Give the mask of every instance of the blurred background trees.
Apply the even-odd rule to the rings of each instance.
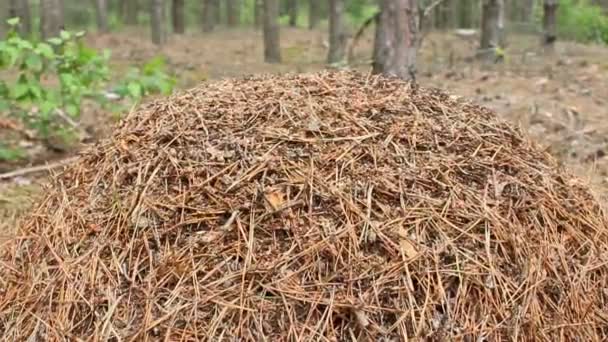
[[[20,33],[39,32],[41,37],[53,36],[64,27],[71,30],[96,30],[100,32],[120,31],[125,26],[150,25],[151,40],[162,45],[170,37],[169,32],[179,34],[198,31],[209,32],[219,25],[227,27],[250,26],[254,29],[262,27],[263,9],[263,0],[92,0],[88,1],[72,0],[3,0],[0,9],[0,18],[20,17]],[[447,0],[441,1],[415,0],[420,8],[436,3],[426,21],[427,26],[439,30],[448,30],[460,28],[484,28],[480,42],[481,49],[501,43],[493,41],[505,39],[502,32],[533,32],[554,36],[551,40],[559,37],[584,41],[608,41],[608,0],[566,0],[554,1],[532,0]],[[379,10],[380,0],[277,0],[278,11],[277,16],[279,24],[293,27],[302,26],[312,29],[323,25],[327,29],[329,39],[338,38],[333,45],[343,45],[344,35],[351,31]],[[335,26],[331,26],[332,18],[344,21]],[[343,34],[331,35],[338,30],[343,30]],[[552,12],[547,16],[542,15],[545,10]],[[498,32],[491,31],[498,24]],[[5,19],[1,29],[6,30]],[[547,28],[555,33],[546,33]]]

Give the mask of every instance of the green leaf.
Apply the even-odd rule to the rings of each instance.
[[[164,57],[160,56],[157,56],[149,61],[143,66],[142,70],[144,74],[151,74],[155,72],[156,71],[161,71],[164,69],[165,65],[165,61]]]
[[[25,154],[23,150],[18,148],[10,148],[3,146],[0,145],[0,160],[3,161],[13,161],[24,158]]]
[[[40,99],[44,96],[42,96],[43,90],[40,84],[39,83],[34,81],[29,83],[29,90],[35,99]]]
[[[43,113],[47,114],[51,112],[56,108],[57,108],[57,103],[54,102],[49,100],[46,100],[40,103],[40,112]]]
[[[78,38],[82,37],[87,33],[84,31],[79,31],[75,33],[74,36]]]
[[[34,54],[29,54],[25,61],[26,66],[32,71],[37,73],[38,72],[42,71],[43,65],[42,59],[38,55]]]
[[[8,20],[7,21],[8,25],[13,27],[18,25],[20,22],[20,18],[18,17],[14,17],[16,18],[12,18]]]
[[[71,103],[65,105],[65,110],[69,116],[70,115],[72,117],[78,117],[80,111],[79,107],[75,104]]]
[[[136,99],[140,98],[143,94],[143,89],[141,85],[141,84],[134,82],[130,82],[127,86],[128,91],[131,97],[135,98]]]
[[[173,84],[170,82],[160,82],[159,85],[160,90],[163,95],[168,95],[172,92],[173,88]]]
[[[63,30],[61,30],[60,34],[60,38],[65,41],[66,41],[71,39],[71,33],[67,31]]]
[[[55,45],[61,45],[63,43],[62,39],[55,37],[51,38],[50,38],[47,40],[50,44]]]
[[[75,76],[69,73],[63,73],[59,75],[60,81],[63,86],[67,86],[68,87],[73,86],[74,82],[75,83]]]
[[[29,92],[29,87],[27,83],[17,82],[14,86],[10,88],[11,94],[11,98],[19,100],[26,96]]]
[[[53,49],[49,44],[45,43],[39,43],[36,48],[35,51],[42,56],[49,59],[53,59],[55,56]]]

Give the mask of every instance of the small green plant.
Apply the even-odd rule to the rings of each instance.
[[[42,42],[32,42],[21,37],[15,28],[19,23],[18,19],[12,19],[8,21],[11,28],[5,41],[0,41],[0,70],[4,71],[16,78],[9,85],[8,81],[0,80],[0,109],[4,109],[18,116],[29,126],[35,129],[43,138],[48,136],[52,130],[61,128],[63,120],[58,120],[58,116],[68,116],[75,118],[79,117],[83,98],[96,96],[101,86],[108,78],[108,64],[109,53],[98,54],[95,50],[86,47],[82,42],[83,32],[74,33],[62,31],[59,37],[54,37]]]
[[[142,68],[133,67],[129,69],[125,77],[114,90],[119,95],[137,101],[146,96],[159,93],[164,95],[168,95],[172,92],[176,82],[174,78],[165,72],[166,64],[165,59],[159,56],[144,64]]]
[[[608,44],[608,17],[599,6],[593,4],[589,1],[585,0],[560,0],[559,7],[557,13],[557,21],[558,33],[563,37],[585,42],[599,42]]]
[[[25,154],[23,150],[19,148],[13,147],[8,147],[3,144],[0,144],[0,161],[15,161],[24,158]]]
[[[19,23],[19,19],[12,19],[8,21],[11,28],[5,40],[0,41],[0,72],[8,76],[0,80],[0,111],[6,111],[19,118],[29,127],[34,129],[42,140],[50,136],[71,137],[71,124],[80,116],[83,101],[89,99],[103,106],[116,108],[116,105],[106,98],[103,89],[110,78],[109,65],[110,51],[99,52],[84,45],[82,39],[84,32],[74,32],[62,31],[59,36],[40,42],[29,41],[18,34],[16,28]],[[158,56],[141,67],[132,67],[124,78],[119,78],[115,92],[122,97],[138,102],[142,97],[156,93],[167,94],[171,93],[175,84],[174,78],[165,72],[165,60]]]

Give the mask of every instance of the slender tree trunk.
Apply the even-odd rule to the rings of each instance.
[[[498,43],[501,48],[504,48],[506,45],[505,19],[505,1],[503,0],[498,0],[499,11],[498,16]]]
[[[559,0],[544,0],[543,5],[543,35],[542,42],[545,47],[552,49],[557,38],[557,24],[556,15],[559,4]]]
[[[0,0],[0,39],[4,39],[6,35],[8,30],[8,26],[7,21],[9,18],[10,7],[9,6],[9,2]]]
[[[27,37],[31,32],[31,20],[30,7],[29,0],[10,0],[10,9],[8,13],[10,17],[18,17],[20,20],[19,31],[22,36]]]
[[[165,43],[166,38],[165,27],[165,21],[164,8],[164,4],[163,0],[149,0],[150,2],[151,33],[153,43],[157,45],[161,45]]]
[[[215,23],[218,24],[222,24],[223,22],[222,15],[222,11],[221,0],[212,0],[214,4],[214,11]]]
[[[380,13],[376,27],[375,41],[374,43],[373,72],[398,77],[404,79],[415,80],[416,68],[416,57],[420,39],[419,34],[419,27],[418,4],[416,0],[381,0],[380,5]]]
[[[289,24],[292,28],[297,26],[298,6],[298,1],[296,0],[288,0],[288,8],[289,20]]]
[[[503,33],[500,33],[503,29],[502,25],[504,25],[503,8],[502,0],[483,0],[482,7],[481,27],[480,46],[481,51],[480,56],[487,58],[495,58],[495,49],[503,46],[502,44],[504,39]]]
[[[522,21],[528,23],[532,21],[533,17],[534,10],[535,0],[520,0],[522,1],[521,8],[520,7],[521,12],[520,16]]]
[[[135,26],[138,24],[138,20],[139,4],[138,0],[122,0],[123,21],[126,25],[131,26]]]
[[[184,0],[172,0],[172,16],[173,32],[177,34],[184,34],[185,32],[184,4]]]
[[[254,24],[256,28],[258,28],[262,27],[262,22],[263,22],[262,18],[263,8],[263,1],[261,0],[254,0]]]
[[[96,13],[96,19],[98,31],[102,33],[106,33],[109,31],[108,26],[108,5],[107,0],[93,0],[94,2]]]
[[[461,0],[458,4],[458,26],[461,28],[469,28],[473,27],[472,16],[473,15],[472,10],[473,6],[471,0]]]
[[[43,39],[47,39],[53,37],[58,36],[61,30],[64,29],[64,11],[63,0],[40,0],[40,21],[41,35]]]
[[[322,0],[309,0],[309,21],[308,25],[309,29],[313,29],[317,27],[320,20],[320,1]]]
[[[202,21],[202,26],[203,32],[209,32],[213,31],[217,18],[215,18],[215,4],[213,0],[203,0]]]
[[[456,17],[456,0],[445,0],[435,8],[435,23],[437,28],[444,29],[453,28]]]
[[[264,53],[265,61],[269,63],[281,63],[280,44],[280,37],[278,20],[279,8],[278,0],[264,0]]]
[[[346,36],[344,30],[343,18],[344,8],[344,0],[330,0],[329,36],[329,48],[327,62],[330,64],[341,62],[345,58],[346,42]]]
[[[226,0],[226,4],[227,22],[228,26],[233,27],[235,27],[239,25],[240,21],[240,1],[238,0]]]

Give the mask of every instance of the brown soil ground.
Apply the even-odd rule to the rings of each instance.
[[[608,115],[608,47],[561,42],[557,44],[555,51],[549,55],[539,49],[537,36],[511,36],[504,63],[488,65],[473,60],[476,39],[463,39],[450,32],[428,34],[424,41],[419,60],[419,82],[424,86],[436,86],[447,90],[455,95],[470,98],[497,111],[502,117],[524,128],[581,177],[593,184],[599,197],[608,196],[608,125],[605,119]],[[111,49],[115,70],[122,70],[135,63],[142,62],[159,54],[167,56],[172,70],[178,77],[179,89],[210,80],[259,73],[307,72],[324,68],[327,49],[326,34],[322,31],[310,31],[303,29],[285,29],[281,32],[283,64],[265,64],[262,57],[261,32],[250,29],[220,30],[207,35],[195,33],[172,37],[170,42],[160,50],[149,42],[147,30],[132,30],[101,36],[89,36],[89,43],[94,47]],[[45,180],[45,175],[28,175],[27,177],[0,182],[0,239],[10,235],[14,227],[14,217],[27,208]],[[81,123],[98,137],[103,136],[110,130],[115,119],[113,115],[90,107],[83,115]],[[0,163],[1,172],[64,157],[74,153],[74,148],[62,154],[52,153],[39,146],[29,146],[28,161],[13,164]],[[368,71],[373,37],[370,30],[357,45],[351,67]],[[14,131],[0,127],[0,140],[15,138]]]

